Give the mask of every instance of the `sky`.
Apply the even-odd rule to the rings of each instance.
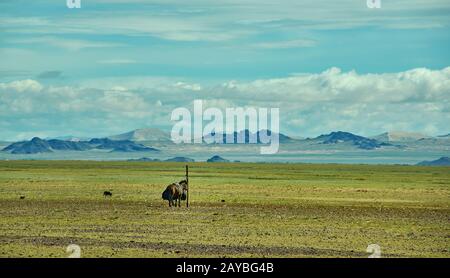
[[[208,108],[247,107],[280,108],[280,131],[292,136],[311,137],[337,130],[344,130],[369,137],[387,131],[406,131],[437,135],[450,133],[450,2],[446,0],[381,0],[381,9],[369,9],[365,0],[319,1],[284,0],[273,1],[261,0],[81,0],[81,9],[68,9],[65,0],[0,0],[0,140],[12,141],[29,139],[35,136],[46,137],[62,136],[101,137],[147,127],[159,128],[169,131],[174,123],[170,121],[171,111],[178,107],[191,107],[194,99],[202,99]]]

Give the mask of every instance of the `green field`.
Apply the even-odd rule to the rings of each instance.
[[[73,243],[81,246],[81,257],[362,257],[367,257],[366,248],[371,243],[380,244],[383,257],[450,257],[450,167],[347,165],[212,163],[190,163],[190,207],[170,208],[160,197],[167,184],[181,180],[184,175],[184,164],[176,163],[55,161],[1,161],[0,166],[0,257],[67,257],[66,246]],[[113,198],[103,198],[105,189],[113,192]]]

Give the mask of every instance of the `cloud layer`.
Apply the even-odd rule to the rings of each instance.
[[[204,82],[239,78],[248,80],[284,76],[300,71],[317,73],[336,65],[345,70],[356,69],[360,72],[393,72],[420,67],[438,69],[448,66],[450,55],[448,50],[450,18],[450,2],[446,0],[397,0],[383,1],[382,9],[368,9],[365,0],[344,0],[340,1],[322,0],[281,0],[277,1],[261,0],[196,0],[192,1],[176,0],[94,0],[84,1],[81,9],[67,9],[64,0],[21,1],[3,0],[0,4],[0,82],[8,82],[23,78],[31,78],[48,71],[62,71],[66,82],[81,81],[87,78],[100,78],[114,76],[155,75],[173,77],[183,76]]]
[[[55,6],[54,1],[44,1],[28,4],[31,9],[41,9],[46,5],[54,5],[52,10],[60,9],[62,13],[28,17],[0,16],[0,24],[10,32],[54,35],[59,34],[97,34],[146,35],[174,41],[225,41],[263,32],[263,30],[271,29],[290,32],[315,29],[328,30],[348,28],[357,28],[374,26],[384,28],[440,28],[448,26],[449,21],[448,16],[449,3],[445,0],[407,0],[385,1],[379,12],[367,8],[365,0],[357,1],[352,0],[330,1],[325,0],[315,1],[301,0],[297,1],[287,0],[270,1],[266,0],[222,0],[212,1],[208,0],[186,1],[179,0],[127,1],[92,0],[85,4],[80,10],[69,10],[63,5]],[[99,45],[83,42],[76,42],[77,47],[96,47]],[[60,41],[54,39],[53,43],[59,46],[66,45]],[[13,1],[5,1],[6,10]]]
[[[397,73],[373,74],[359,74],[354,71],[344,72],[337,68],[331,68],[320,73],[310,74],[298,74],[283,78],[246,81],[230,81],[218,84],[200,84],[178,79],[142,77],[103,79],[87,81],[76,86],[44,84],[40,81],[29,79],[0,83],[0,127],[2,131],[2,140],[26,139],[34,135],[49,136],[66,135],[89,136],[103,136],[142,127],[171,128],[170,117],[171,111],[177,107],[191,107],[193,100],[204,99],[206,107],[217,107],[221,109],[238,106],[265,107],[280,107],[281,132],[299,136],[313,136],[335,130],[344,130],[367,135],[373,135],[389,130],[405,130],[427,133],[432,135],[448,133],[448,123],[450,119],[450,66],[441,70],[434,70],[419,68]]]

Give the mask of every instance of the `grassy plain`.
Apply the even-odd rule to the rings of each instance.
[[[67,257],[66,246],[73,243],[81,246],[81,257],[362,257],[367,257],[366,248],[371,243],[380,244],[383,257],[450,257],[450,167],[390,166],[318,164],[302,164],[190,163],[190,207],[170,208],[160,197],[167,184],[181,180],[184,175],[184,163],[61,161],[0,161],[0,257]],[[111,190],[113,198],[103,197],[104,190]]]

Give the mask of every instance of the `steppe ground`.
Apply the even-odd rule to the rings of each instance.
[[[370,244],[380,244],[382,257],[450,257],[450,167],[440,167],[307,164],[190,163],[190,207],[170,208],[161,198],[161,193],[169,183],[184,179],[184,163],[131,162],[54,161],[0,161],[0,257],[67,257],[66,248],[70,243],[80,245],[82,257],[359,257],[367,257],[366,247]],[[106,190],[113,192],[112,198],[105,198],[102,193]]]

